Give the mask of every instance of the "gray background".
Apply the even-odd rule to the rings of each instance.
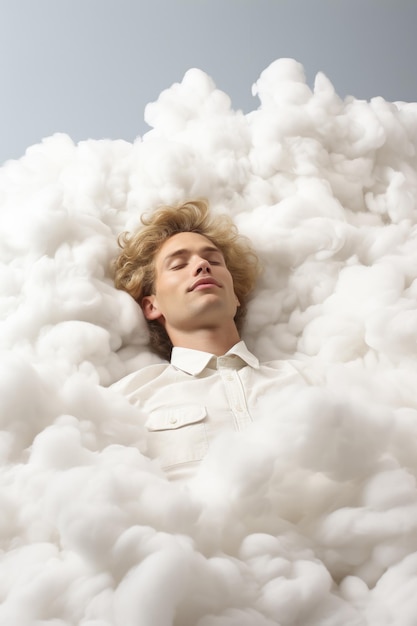
[[[121,138],[129,141],[149,130],[143,119],[145,104],[156,99],[162,90],[181,80],[187,68],[198,67],[210,75],[218,87],[228,93],[235,108],[248,112],[258,106],[258,100],[251,95],[251,86],[265,67],[278,57],[292,57],[304,65],[308,83],[312,86],[316,72],[324,71],[340,96],[352,95],[365,99],[380,95],[389,100],[417,101],[416,61],[417,0],[0,0],[1,89],[0,112],[0,164],[10,158],[19,158],[27,147],[56,132],[66,132],[76,141],[89,138]]]

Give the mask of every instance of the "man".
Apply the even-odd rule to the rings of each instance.
[[[145,226],[134,235],[125,234],[119,242],[123,249],[115,264],[115,284],[132,295],[141,307],[150,327],[151,345],[158,354],[171,362],[147,367],[124,378],[111,387],[142,408],[147,417],[145,425],[149,433],[148,452],[151,457],[157,457],[171,478],[185,478],[191,476],[215,437],[222,432],[243,429],[259,416],[259,401],[265,394],[278,392],[292,384],[306,383],[291,363],[279,361],[262,365],[240,339],[240,329],[246,310],[246,303],[259,273],[258,259],[245,238],[239,235],[233,222],[225,215],[210,215],[206,201],[193,201],[174,207],[163,207],[142,221]]]

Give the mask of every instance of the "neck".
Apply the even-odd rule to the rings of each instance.
[[[218,356],[222,356],[234,345],[241,340],[234,322],[231,327],[226,327],[210,329],[200,329],[189,332],[175,331],[169,333],[170,338],[173,346],[193,349],[208,352]]]

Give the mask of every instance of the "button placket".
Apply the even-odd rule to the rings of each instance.
[[[237,369],[237,360],[230,357],[218,357],[218,370],[221,376],[225,389],[227,398],[229,403],[229,407],[233,414],[237,430],[239,430],[248,425],[252,420],[247,408],[244,392]]]

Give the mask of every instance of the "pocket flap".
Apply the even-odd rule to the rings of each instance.
[[[205,418],[207,414],[205,406],[194,404],[188,404],[184,405],[179,405],[162,407],[151,412],[149,417],[145,424],[148,430],[152,431],[169,430],[177,429],[189,425],[200,422]]]

